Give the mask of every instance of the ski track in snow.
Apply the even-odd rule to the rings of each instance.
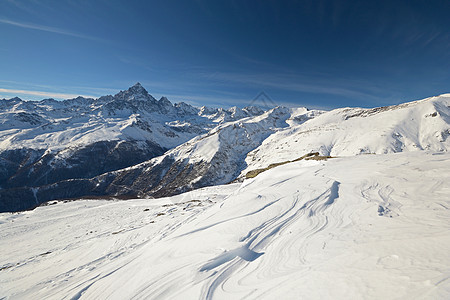
[[[279,297],[283,299],[393,299],[401,298],[448,299],[450,295],[450,172],[450,154],[435,155],[423,152],[380,155],[366,155],[320,161],[302,161],[279,166],[243,183],[207,188],[169,198],[118,202],[112,201],[78,201],[45,206],[32,211],[14,214],[0,214],[0,298],[13,299],[271,299]]]

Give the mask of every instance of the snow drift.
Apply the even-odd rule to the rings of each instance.
[[[423,298],[430,299],[448,299],[450,292],[448,267],[450,263],[450,197],[450,157],[448,153],[420,152],[335,158],[325,161],[301,161],[280,166],[242,183],[200,189],[174,197],[148,200],[56,202],[29,212],[14,214],[0,213],[0,296],[10,299],[231,299],[272,299],[276,298],[337,299]]]

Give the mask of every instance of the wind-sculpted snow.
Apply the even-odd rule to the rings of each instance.
[[[390,154],[334,158],[326,161],[303,160],[276,167],[241,183],[200,189],[174,197],[148,200],[55,202],[32,211],[13,214],[0,213],[0,297],[11,299],[297,299],[448,299],[450,295],[450,255],[450,153],[419,151]]]

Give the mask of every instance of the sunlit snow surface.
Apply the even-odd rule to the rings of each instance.
[[[169,198],[144,200],[114,201],[86,200],[55,204],[16,214],[0,213],[0,299],[300,299],[450,299],[450,153],[419,152],[338,158],[325,161],[301,161],[274,168],[242,183],[208,188]]]

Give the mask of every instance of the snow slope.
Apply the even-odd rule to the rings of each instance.
[[[246,159],[247,169],[243,171],[242,176],[250,170],[266,167],[270,164],[295,159],[306,153],[317,152],[323,155],[340,156],[349,156],[361,154],[378,154],[399,152],[428,150],[435,151],[448,151],[450,147],[450,100],[450,93],[439,96],[392,106],[369,109],[353,108],[341,108],[324,113],[301,124],[291,126],[272,135],[263,142],[261,146],[250,152]]]
[[[216,156],[225,153],[234,161],[231,163],[238,166],[244,163],[243,159],[247,153],[260,145],[266,138],[284,128],[291,126],[297,125],[321,115],[324,111],[314,110],[309,110],[306,108],[288,108],[279,106],[262,113],[256,116],[244,117],[237,120],[220,123],[206,133],[199,135],[184,143],[168,151],[160,156],[143,163],[143,165],[156,165],[168,157],[176,161],[186,161],[191,164],[202,162],[210,163]],[[221,163],[230,164],[227,160]],[[133,168],[138,168],[142,166],[136,166]]]
[[[241,299],[448,299],[450,295],[450,153],[418,151],[379,155],[365,155],[335,158],[324,161],[299,161],[274,168],[242,183],[200,189],[174,197],[148,200],[59,202],[27,212],[0,214],[0,298],[13,299]]]

